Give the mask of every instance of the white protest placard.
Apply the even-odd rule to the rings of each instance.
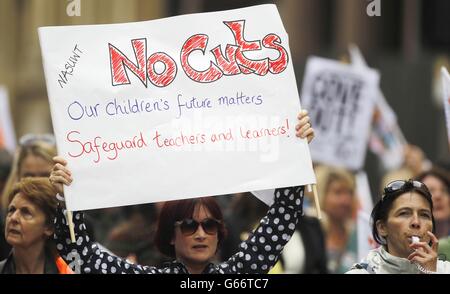
[[[383,95],[380,91],[377,99],[369,142],[369,146],[372,152],[374,152],[380,159],[385,170],[392,170],[400,168],[404,162],[404,149],[407,144],[407,142],[397,122],[395,113],[387,103]]]
[[[5,87],[0,86],[0,148],[4,148],[8,150],[12,153],[15,151],[16,145],[15,134],[10,112],[10,108],[8,98],[8,93]]]
[[[372,124],[372,129],[370,133],[369,144],[369,149],[378,156],[385,170],[391,170],[399,168],[402,166],[404,159],[404,148],[407,143],[397,121],[397,118],[395,113],[387,102],[385,97],[380,88],[378,88],[376,98],[374,114]],[[357,46],[352,43],[349,47],[349,53],[352,66],[360,68],[369,68],[361,52]]]
[[[357,46],[354,44],[349,44],[348,50],[352,66],[358,67],[361,68],[366,68],[369,66],[368,65],[358,46]]]
[[[448,137],[448,141],[449,147],[450,149],[450,75],[448,71],[445,67],[441,67],[441,77],[443,84],[443,101],[445,112],[447,129]]]
[[[150,21],[120,24],[39,28],[39,34],[52,118],[59,153],[69,161],[68,166],[73,173],[74,183],[65,190],[69,210],[81,210],[268,189],[313,183],[315,179],[306,140],[295,137],[295,127],[300,106],[288,42],[288,38],[275,5],[263,5],[227,11],[178,16]]]
[[[264,202],[266,205],[270,206],[272,205],[274,201],[274,197],[275,189],[269,189],[265,190],[251,191],[252,194],[260,200]]]
[[[379,75],[376,71],[351,66],[332,60],[316,57],[310,57],[307,62],[303,84],[301,98],[303,107],[308,110],[316,136],[311,145],[311,153],[313,161],[355,170],[360,169],[364,163],[365,156],[370,127],[379,79]]]

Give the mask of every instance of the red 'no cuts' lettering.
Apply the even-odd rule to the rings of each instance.
[[[189,62],[189,56],[195,51],[200,50],[205,56],[209,38],[208,34],[194,34],[185,41],[180,51],[180,60],[182,69],[191,80],[201,83],[210,83],[218,80],[224,76],[231,76],[241,74],[254,74],[264,76],[269,72],[273,74],[278,74],[284,71],[288,66],[288,51],[283,47],[280,36],[272,33],[268,34],[261,40],[247,41],[244,36],[245,26],[245,20],[223,22],[231,31],[234,38],[234,44],[226,44],[224,53],[221,44],[210,50],[216,62],[210,61],[209,67],[205,70],[196,69],[196,65]],[[147,88],[147,79],[154,85],[158,87],[166,87],[174,81],[177,73],[177,62],[165,52],[156,52],[147,59],[147,38],[133,39],[131,42],[135,56],[135,63],[113,45],[109,43],[109,51],[111,70],[112,86],[131,84],[127,71],[135,75]],[[278,57],[274,59],[266,58],[254,60],[246,57],[244,52],[259,51],[263,48],[272,49],[278,52]],[[156,72],[155,65],[160,62],[164,65],[164,71]]]

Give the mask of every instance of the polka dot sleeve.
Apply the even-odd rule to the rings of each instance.
[[[56,242],[56,246],[59,253],[75,273],[90,274],[88,273],[107,274],[117,274],[121,273],[128,274],[149,273],[147,274],[159,273],[159,269],[155,267],[144,266],[132,264],[108,252],[99,244],[91,241],[91,237],[88,235],[84,221],[84,217],[82,212],[73,212],[73,218],[76,243],[71,243],[68,226],[66,224],[65,211],[59,206],[55,222],[55,233],[54,237]]]
[[[282,250],[293,234],[299,217],[303,213],[302,208],[304,192],[304,186],[298,187],[281,188],[275,190],[275,202],[269,209],[267,215],[261,220],[259,225],[246,241],[242,242],[239,247],[240,251],[232,256],[229,260],[223,263],[219,264],[219,273],[244,273],[261,274],[268,273],[277,261]]]

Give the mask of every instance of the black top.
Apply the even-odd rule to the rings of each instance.
[[[0,274],[16,274],[16,271],[15,264],[13,256],[13,252],[11,251],[7,259],[0,261]],[[44,274],[58,274],[59,272],[56,264],[54,260],[51,256],[51,254],[45,254]]]
[[[327,265],[327,258],[324,233],[321,226],[320,222],[317,218],[305,215],[305,216],[300,217],[299,222],[297,226],[297,230],[300,234],[305,254],[304,265],[301,267],[299,264],[299,268],[302,268],[297,274],[328,274]],[[282,255],[281,261],[283,265],[285,259],[290,257]]]
[[[11,246],[6,242],[5,237],[4,231],[5,225],[4,220],[5,222],[5,216],[1,210],[0,208],[0,260],[5,259],[9,256],[9,252],[11,251]]]

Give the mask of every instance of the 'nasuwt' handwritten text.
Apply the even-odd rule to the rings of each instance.
[[[60,87],[63,88],[66,86],[69,80],[69,77],[73,75],[75,66],[76,66],[80,59],[83,52],[78,46],[76,43],[67,61],[66,62],[63,67],[64,69],[60,71],[59,77],[57,81],[58,82]]]

